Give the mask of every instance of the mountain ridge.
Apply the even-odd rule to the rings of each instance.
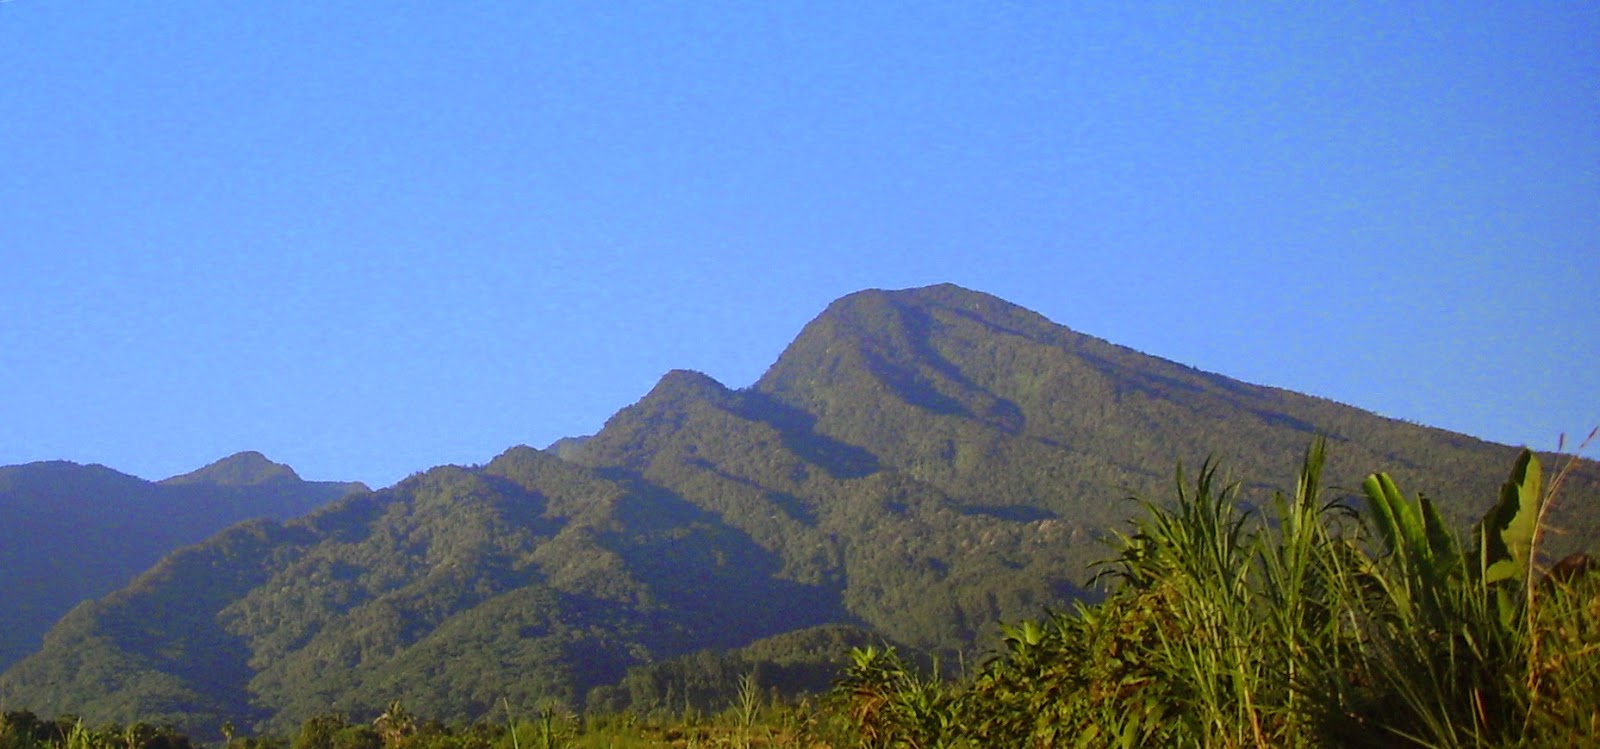
[[[0,675],[0,704],[126,721],[156,714],[201,731],[234,719],[281,731],[324,709],[359,711],[400,699],[447,717],[479,718],[509,696],[516,704],[614,702],[619,684],[644,670],[705,649],[725,650],[810,628],[847,627],[921,649],[968,649],[998,622],[1036,614],[1086,593],[1087,566],[1104,553],[1098,542],[1132,515],[1129,494],[1163,498],[1177,463],[1213,457],[1248,479],[1242,496],[1259,503],[1291,476],[1314,433],[1330,436],[1329,482],[1353,487],[1368,470],[1389,470],[1403,486],[1425,490],[1456,522],[1469,522],[1494,496],[1515,449],[1377,416],[1326,399],[1243,383],[1092,338],[990,295],[941,285],[921,289],[859,292],[837,300],[806,325],[756,384],[734,390],[699,372],[672,370],[595,434],[541,451],[518,445],[478,467],[439,466],[382,490],[357,492],[299,519],[241,525],[178,554],[207,564],[173,563],[116,593],[81,607],[51,631],[44,648]],[[157,603],[183,612],[231,662],[202,667],[183,633],[135,625]],[[1587,461],[1568,490],[1594,494],[1595,466]],[[106,689],[97,663],[120,664],[117,689]],[[1592,520],[1579,518],[1572,528],[1584,540],[1600,536]]]
[[[362,486],[356,483],[302,481],[288,466],[273,463],[257,452],[239,453],[185,475],[154,483],[98,464],[85,465],[63,460],[0,467],[0,598],[8,602],[0,612],[0,671],[33,650],[48,628],[78,603],[114,592],[174,550],[203,540],[230,525],[256,517],[290,518]]]

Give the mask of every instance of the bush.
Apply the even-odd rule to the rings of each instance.
[[[1464,543],[1425,497],[1410,501],[1384,473],[1368,477],[1362,510],[1321,499],[1322,441],[1308,449],[1293,496],[1276,496],[1264,514],[1243,507],[1208,462],[1190,484],[1178,470],[1177,501],[1170,509],[1148,501],[1130,533],[1117,538],[1101,574],[1121,583],[1104,601],[1004,629],[1004,651],[964,684],[943,684],[914,677],[891,652],[861,651],[836,692],[867,746],[1189,746],[1222,747],[1401,746],[1568,746],[1595,743],[1600,726],[1600,576],[1582,574],[1593,562],[1579,556],[1564,566],[1577,571],[1569,581],[1538,575],[1537,553],[1545,515],[1570,463],[1546,485],[1537,456],[1524,450],[1494,505]]]

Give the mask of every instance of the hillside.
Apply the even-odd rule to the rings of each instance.
[[[501,702],[613,700],[665,665],[697,652],[740,647],[806,628],[849,624],[922,649],[962,649],[993,635],[995,621],[1031,615],[1080,595],[1103,536],[1133,513],[1128,495],[1167,496],[1174,466],[1216,457],[1246,483],[1244,499],[1259,502],[1278,481],[1289,481],[1314,434],[1330,437],[1329,484],[1354,487],[1369,470],[1388,470],[1402,486],[1428,493],[1459,522],[1483,512],[1516,450],[1382,417],[1318,398],[1234,381],[1088,337],[991,296],[946,285],[903,291],[866,291],[838,300],[806,327],[757,383],[735,391],[698,372],[674,371],[589,439],[564,441],[552,452],[516,447],[480,467],[437,467],[384,490],[354,494],[301,519],[242,525],[170,556],[128,587],[74,611],[51,631],[42,650],[0,676],[0,707],[73,712],[95,720],[170,720],[206,734],[226,720],[280,731],[323,709],[361,711],[398,699],[444,718],[481,716]],[[1591,519],[1570,517],[1571,545],[1600,537]],[[1594,497],[1595,467],[1588,463],[1567,491]]]
[[[59,461],[0,467],[0,601],[0,670],[38,648],[44,632],[77,603],[113,592],[177,548],[200,541],[235,523],[258,517],[282,520],[301,515],[362,485],[302,481],[289,466],[273,463],[259,453],[249,452],[231,456],[191,473],[153,483],[97,465],[82,465]]]

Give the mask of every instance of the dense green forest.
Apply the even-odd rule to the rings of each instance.
[[[813,733],[872,726],[860,715],[794,706],[832,681],[852,653],[877,653],[848,683],[912,685],[938,706],[984,690],[967,682],[928,681],[932,664],[970,675],[1007,647],[1000,624],[1032,621],[1051,632],[1122,618],[1137,587],[1095,577],[1096,562],[1122,553],[1128,518],[1181,510],[1188,495],[1172,496],[1172,466],[1226,465],[1211,481],[1254,524],[1294,492],[1305,445],[1325,435],[1321,498],[1360,508],[1366,474],[1381,467],[1399,485],[1429,497],[1440,527],[1466,532],[1497,493],[1519,451],[1286,391],[1233,381],[1082,335],[996,298],[949,285],[898,292],[862,292],[837,301],[806,327],[757,384],[734,391],[699,373],[674,371],[594,435],[541,450],[515,447],[481,465],[436,467],[378,491],[360,491],[294,520],[246,522],[170,555],[124,588],[70,611],[45,637],[42,648],[0,675],[0,709],[79,715],[90,725],[166,724],[211,741],[226,723],[241,736],[294,737],[317,719],[324,734],[370,729],[385,705],[398,704],[441,723],[434,736],[468,736],[468,727],[548,714],[575,738],[586,716],[718,715],[744,693],[794,736],[807,720],[834,714]],[[1562,556],[1600,539],[1600,514],[1575,501],[1554,505],[1545,550]],[[1600,471],[1583,460],[1564,479],[1569,496],[1595,497]],[[1131,559],[1121,577],[1138,577]]]

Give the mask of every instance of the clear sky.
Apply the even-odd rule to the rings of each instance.
[[[304,477],[386,484],[440,463],[483,463],[507,447],[593,432],[673,367],[700,370],[735,388],[752,384],[808,320],[849,291],[951,282],[1004,297],[1081,332],[1232,377],[1332,398],[1390,416],[1542,449],[1600,424],[1600,11],[1594,1],[1503,3],[631,3],[128,0],[0,1],[0,465],[64,458],[159,480],[248,448],[295,467]]]

